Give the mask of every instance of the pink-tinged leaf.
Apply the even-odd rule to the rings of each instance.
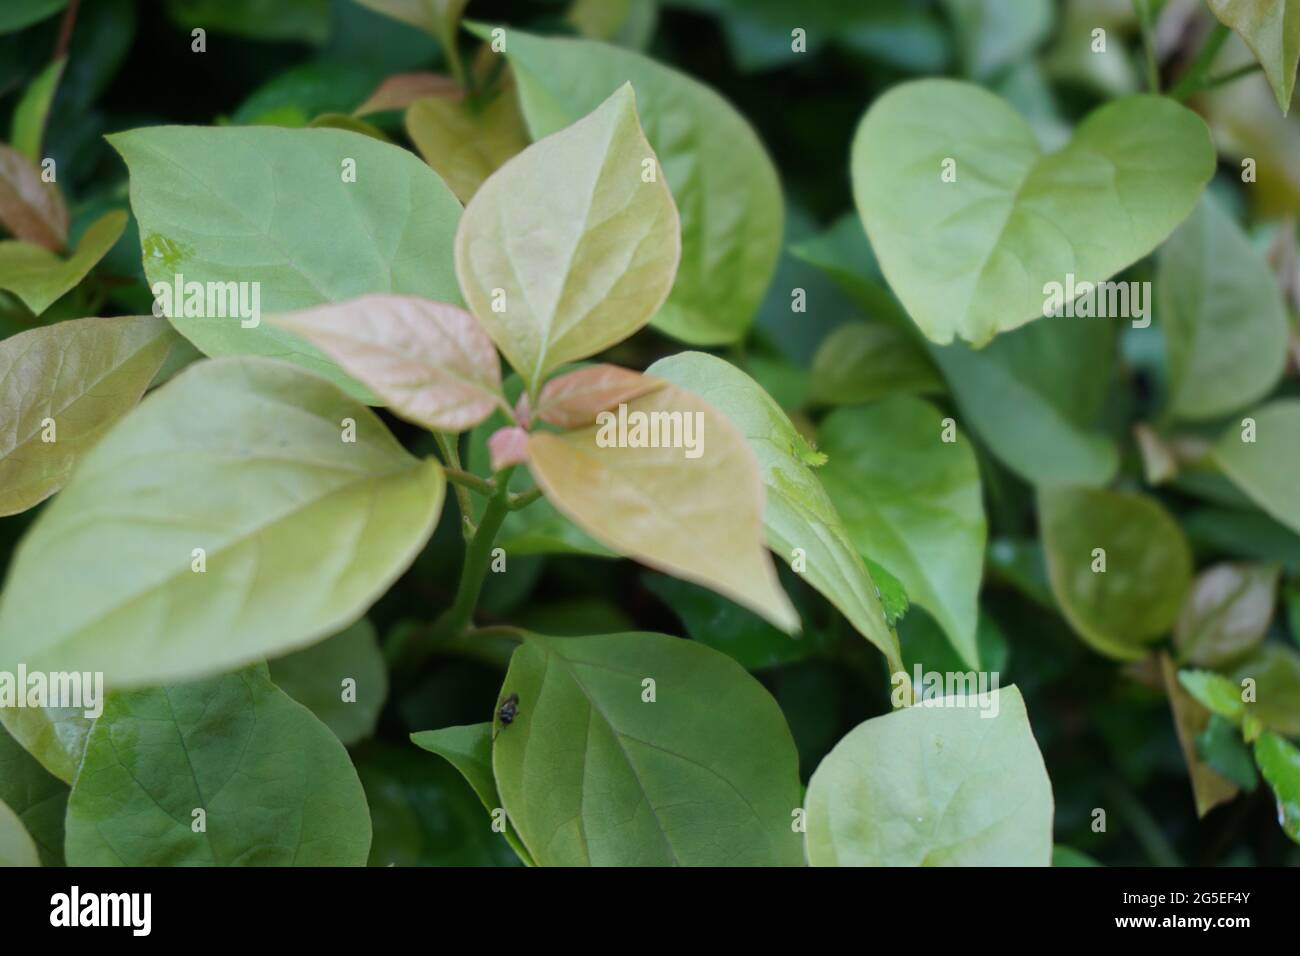
[[[542,389],[538,402],[537,415],[541,420],[565,429],[583,428],[592,425],[600,412],[609,410],[662,387],[663,381],[615,365],[601,364],[580,369],[551,379]]]
[[[693,393],[665,382],[659,388],[599,417],[597,425],[579,431],[531,434],[528,447],[530,471],[553,505],[601,544],[657,569],[709,587],[756,611],[789,633],[799,629],[798,617],[779,583],[765,544],[763,523],[764,491],[756,459],[747,441],[727,418]],[[659,448],[643,444],[654,431]]]
[[[403,110],[421,98],[433,96],[459,100],[463,94],[457,83],[449,77],[427,72],[418,72],[393,75],[384,80],[375,90],[368,99],[353,111],[353,115],[359,117],[390,110]]]
[[[529,434],[523,428],[515,426],[506,426],[493,433],[488,440],[488,444],[491,466],[494,472],[527,462]]]
[[[62,195],[53,184],[42,181],[40,169],[24,156],[10,147],[0,144],[0,224],[17,239],[36,244],[55,252],[61,251],[66,244],[69,217]]]
[[[491,340],[473,317],[460,307],[407,295],[372,294],[339,303],[320,306],[271,317],[270,323],[299,335],[334,359],[346,372],[371,389],[398,416],[434,431],[460,432],[480,423],[497,407],[509,410],[502,395],[499,359]]]

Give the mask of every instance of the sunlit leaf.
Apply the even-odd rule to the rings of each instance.
[[[1300,400],[1287,398],[1276,400],[1249,413],[1241,424],[1228,427],[1213,450],[1213,458],[1237,487],[1271,516],[1292,530],[1300,534],[1300,495],[1297,491],[1297,477],[1300,473]]]
[[[0,799],[17,815],[32,838],[43,865],[59,865],[63,863],[64,820],[69,789],[66,785],[48,772],[0,725]]]
[[[35,867],[41,865],[37,847],[25,828],[18,814],[0,799],[0,868],[15,867]]]
[[[551,504],[599,542],[656,569],[709,587],[756,611],[789,633],[798,629],[798,617],[781,588],[763,541],[764,488],[753,452],[744,437],[724,415],[690,391],[668,384],[627,404],[596,427],[559,434],[535,432],[529,442],[530,470]]]
[[[1214,151],[1205,126],[1197,115],[1167,98],[1140,96],[1109,103],[1087,117],[1064,149],[1044,155],[1030,126],[1004,101],[977,87],[940,78],[897,85],[875,100],[856,133],[851,164],[856,203],[886,277],[918,327],[934,342],[947,345],[956,335],[980,347],[998,334],[1044,316],[1048,283],[1101,282],[1151,251],[1189,214],[1214,169]],[[948,160],[955,180],[943,181]]]
[[[1255,743],[1254,753],[1261,772],[1276,796],[1278,822],[1293,841],[1300,844],[1300,751],[1292,744],[1276,734],[1263,733]]]
[[[818,766],[808,786],[806,847],[809,861],[813,866],[1047,866],[1051,862],[1053,803],[1051,786],[1018,689],[1011,685],[981,697],[943,698],[931,706],[917,705],[866,721],[845,736]]]
[[[540,392],[536,410],[537,418],[563,429],[583,428],[592,424],[600,412],[616,408],[618,404],[630,401],[661,387],[661,383],[652,377],[609,364],[599,364],[585,367],[550,379]]]
[[[444,96],[425,96],[412,103],[406,114],[406,128],[412,141],[426,161],[443,179],[462,202],[467,203],[490,175],[527,146],[529,141],[515,93],[512,87],[485,104],[472,105],[463,99]]]
[[[659,173],[654,152],[641,133],[631,86],[625,84],[588,116],[525,150],[486,180],[467,208],[456,237],[456,268],[469,307],[534,394],[548,372],[565,363],[592,355],[628,337],[650,319],[670,290],[680,254],[680,228],[675,204]],[[648,170],[656,175],[648,181],[642,176]]]
[[[36,315],[43,313],[57,300],[79,283],[108,252],[122,235],[128,217],[124,211],[112,211],[88,226],[71,257],[64,259],[42,246],[20,241],[0,241],[0,289],[10,290]]]
[[[1263,69],[1283,114],[1289,112],[1300,56],[1300,5],[1291,0],[1209,0],[1209,5],[1219,20],[1237,32],[1252,50]]]
[[[346,372],[375,393],[396,415],[430,430],[456,432],[467,430],[486,418],[494,408],[503,405],[499,359],[491,341],[474,317],[459,307],[412,296],[368,295],[336,304],[320,306],[272,317],[269,321],[306,339],[335,361]]]
[[[196,364],[146,399],[82,460],[71,482],[39,518],[16,552],[0,602],[0,664],[11,670],[21,660],[32,670],[102,671],[111,687],[151,685],[208,675],[311,643],[354,622],[411,562],[430,536],[442,503],[444,480],[438,463],[409,456],[372,413],[321,378],[269,359],[235,358]]]

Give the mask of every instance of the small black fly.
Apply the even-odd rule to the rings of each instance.
[[[519,697],[517,693],[512,693],[500,704],[497,715],[501,726],[497,729],[496,733],[508,726],[512,723],[518,714]],[[494,732],[494,740],[496,735]]]

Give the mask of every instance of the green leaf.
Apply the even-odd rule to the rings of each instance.
[[[67,4],[67,0],[8,0],[0,12],[0,34],[15,32],[51,16],[64,8]]]
[[[33,839],[42,864],[49,866],[61,865],[63,861],[63,825],[69,789],[64,783],[49,773],[0,726],[0,800],[16,814]]]
[[[560,434],[533,432],[528,443],[529,469],[551,505],[603,545],[656,569],[707,586],[750,608],[791,634],[799,628],[799,618],[782,588],[763,542],[764,490],[756,457],[744,437],[724,415],[694,393],[665,381],[662,388],[624,404],[601,425]],[[627,423],[624,435],[618,422]]]
[[[1056,867],[1098,867],[1102,865],[1091,856],[1071,847],[1062,845],[1053,846],[1051,866]]]
[[[1221,22],[1234,30],[1244,39],[1261,65],[1283,113],[1288,113],[1296,80],[1297,65],[1300,60],[1300,5],[1292,0],[1209,0],[1210,7]]]
[[[520,863],[517,853],[490,826],[477,797],[455,768],[446,762],[433,760],[409,747],[402,747],[373,741],[356,757],[356,768],[370,805],[373,833],[369,864],[373,866],[508,866]]]
[[[493,724],[489,722],[474,725],[456,726],[414,733],[410,735],[412,742],[424,750],[444,758],[463,776],[490,815],[503,808],[492,767]],[[532,858],[522,842],[512,822],[508,818],[503,836],[523,862],[534,866]]]
[[[1300,399],[1289,398],[1276,400],[1250,413],[1241,428],[1229,426],[1216,445],[1211,456],[1236,486],[1246,493],[1261,509],[1292,530],[1300,534],[1300,496],[1296,492],[1296,475],[1300,473]]]
[[[316,44],[324,43],[330,33],[331,9],[330,0],[166,0],[167,12],[171,19],[184,29],[198,28],[266,41],[298,41]]]
[[[980,666],[976,648],[977,598],[982,572],[986,532],[977,462],[971,444],[960,435],[951,443],[943,440],[944,416],[938,409],[915,397],[897,396],[867,407],[836,410],[821,423],[818,442],[830,459],[820,475],[844,522],[849,536],[859,553],[881,564],[903,584],[911,601],[925,608],[935,617],[960,655],[973,668]]]
[[[1245,710],[1241,688],[1227,678],[1212,671],[1194,670],[1181,670],[1178,675],[1178,679],[1183,688],[1203,706],[1213,714],[1224,717],[1235,723],[1241,723]]]
[[[1244,743],[1240,733],[1230,721],[1218,715],[1213,715],[1195,742],[1196,750],[1202,760],[1221,776],[1246,792],[1253,792],[1258,783],[1258,775],[1249,750]]]
[[[372,736],[388,692],[388,676],[373,625],[365,618],[333,636],[306,649],[268,662],[270,677],[277,686],[309,709],[347,746]]]
[[[0,708],[0,722],[6,731],[51,774],[65,783],[71,783],[78,767],[94,720],[86,717],[84,708],[58,707],[39,708]]]
[[[944,5],[955,24],[965,74],[974,78],[987,78],[1010,64],[1032,57],[1034,50],[1046,37],[1052,26],[1053,10],[1050,0],[944,0]]]
[[[14,293],[32,312],[38,316],[79,283],[116,243],[125,228],[128,217],[124,211],[111,211],[92,223],[86,230],[71,257],[65,260],[42,246],[20,241],[0,241],[0,288]]]
[[[529,635],[512,658],[501,696],[519,695],[518,712],[512,723],[500,729],[493,747],[493,768],[504,806],[537,863],[544,866],[585,865],[800,865],[802,856],[792,821],[799,802],[798,760],[791,734],[774,699],[731,658],[693,642],[645,632],[592,637],[554,638]],[[654,700],[645,700],[652,679]]]
[[[436,38],[446,53],[454,53],[458,23],[468,0],[355,0],[363,6],[425,31]]]
[[[1256,742],[1254,749],[1255,757],[1262,774],[1273,790],[1276,798],[1279,824],[1293,841],[1300,844],[1300,749],[1275,734],[1263,733]]]
[[[1221,563],[1202,571],[1197,577],[1175,626],[1174,639],[1180,662],[1210,668],[1221,666],[1242,655],[1263,640],[1273,615],[1280,571],[1276,565],[1262,565]]]
[[[380,397],[396,415],[432,431],[459,432],[475,426],[503,403],[499,358],[491,341],[475,318],[459,307],[409,296],[369,295],[343,302],[272,317],[272,324],[301,336],[336,361],[342,369]]]
[[[972,699],[943,698],[944,705],[917,705],[866,721],[845,736],[819,765],[808,786],[806,843],[809,862],[815,866],[1047,866],[1051,862],[1053,802],[1051,786],[1018,690],[1011,685],[979,699],[979,706]]]
[[[1176,522],[1155,499],[1133,492],[1075,487],[1040,488],[1038,497],[1041,534],[1054,596],[1075,632],[1097,652],[1122,660],[1136,659],[1144,655],[1146,645],[1164,635],[1174,623],[1191,586],[1192,560],[1187,540]]]
[[[681,214],[681,263],[670,297],[653,321],[655,328],[692,345],[713,345],[740,341],[751,325],[771,279],[780,250],[783,213],[781,191],[775,168],[748,122],[714,90],[681,73],[634,52],[591,41],[540,37],[511,28],[506,34],[506,50],[518,85],[523,112],[534,139],[553,134],[593,110],[626,81],[633,85],[646,138],[654,149]],[[470,31],[486,39],[487,27],[471,24]]]
[[[642,180],[645,169],[657,170],[657,159],[640,130],[632,88],[626,84],[589,115],[560,132],[539,141],[502,167],[483,184],[466,210],[456,237],[456,268],[468,305],[535,396],[547,374],[562,364],[592,355],[629,337],[649,320],[671,289],[680,254],[678,213],[658,173],[650,183]]]
[[[42,159],[42,145],[49,113],[55,93],[67,62],[66,55],[52,61],[28,86],[15,108],[10,137],[14,149],[38,165]]]
[[[406,112],[405,123],[410,138],[426,161],[444,180],[462,202],[467,203],[490,175],[529,144],[516,94],[512,88],[501,93],[485,105],[475,108],[462,100],[447,96],[425,96],[415,101]]]
[[[1210,725],[1212,715],[1180,686],[1180,681],[1174,662],[1167,653],[1161,652],[1159,658],[1161,676],[1169,701],[1177,738],[1188,773],[1198,818],[1202,818],[1214,807],[1234,798],[1238,792],[1237,783],[1208,764],[1199,752],[1197,741]]]
[[[352,623],[406,569],[432,533],[442,502],[445,482],[437,462],[410,457],[371,412],[324,380],[286,364],[254,357],[197,363],[149,397],[82,460],[72,481],[40,516],[16,553],[0,603],[0,666],[25,661],[31,670],[103,671],[106,683],[117,688],[194,679],[307,645]],[[347,442],[349,421],[355,422],[355,441]]]
[[[371,841],[371,825],[364,792],[342,743],[308,710],[275,687],[262,664],[243,671],[189,684],[112,694],[92,732],[68,804],[66,849],[71,866],[318,866],[365,865]]]
[[[1236,665],[1229,677],[1238,687],[1246,680],[1253,681],[1243,690],[1253,690],[1254,702],[1246,704],[1246,719],[1253,717],[1258,725],[1291,737],[1300,737],[1300,655],[1294,648],[1278,643],[1266,642],[1251,655]]]
[[[1087,117],[1063,150],[1044,155],[1029,124],[1003,100],[975,86],[943,79],[928,79],[895,86],[874,101],[855,135],[851,165],[856,203],[887,279],[918,326],[934,343],[947,344],[957,335],[980,347],[998,334],[1044,316],[1048,283],[1101,282],[1151,251],[1190,213],[1215,167],[1214,149],[1201,118],[1165,97],[1136,96],[1109,103]],[[942,182],[943,163],[955,160],[956,181]]]
[[[373,293],[403,293],[443,302],[460,303],[452,252],[460,205],[434,172],[408,151],[356,133],[327,129],[168,127],[138,129],[108,137],[131,170],[131,205],[139,224],[145,271],[154,293],[177,284],[242,282],[249,298],[257,291],[260,315],[287,312]],[[289,332],[240,316],[200,317],[173,300],[169,317],[178,330],[207,355],[252,354],[279,357],[325,376],[359,398],[368,393],[321,353]],[[253,311],[224,308],[214,296],[213,311]]]
[[[886,619],[877,589],[830,497],[813,469],[824,460],[800,434],[776,402],[743,372],[721,359],[698,352],[687,352],[655,362],[646,373],[664,378],[702,397],[729,419],[744,436],[757,459],[767,498],[763,516],[768,546],[799,573],[847,617],[856,629],[885,655],[893,671],[899,660],[898,643]]]
[[[828,404],[862,404],[878,400],[892,394],[922,394],[943,392],[944,386],[931,360],[902,329],[883,322],[854,322],[839,327],[824,339],[812,360],[811,399]]]
[[[7,427],[0,435],[0,516],[22,512],[50,496],[66,483],[74,467],[108,429],[136,404],[159,370],[177,338],[165,321],[150,317],[78,319],[33,329],[0,341],[0,400],[6,409]]]
[[[0,799],[0,868],[13,867],[36,867],[41,865],[36,845],[26,830],[18,814]]]
[[[960,343],[930,349],[956,400],[961,416],[1001,462],[1030,484],[1047,485],[1063,483],[1101,485],[1113,478],[1120,458],[1113,440],[1095,427],[1108,390],[1116,337],[1111,319],[1052,319],[1005,333],[979,352]]]
[[[1208,193],[1194,213],[1167,241],[1159,258],[1156,287],[1169,358],[1170,413],[1187,420],[1214,419],[1265,397],[1280,380],[1285,363],[1289,324],[1280,289],[1266,261],[1234,221]]]

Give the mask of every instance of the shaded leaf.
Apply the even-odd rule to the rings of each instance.
[[[1041,533],[1053,594],[1074,631],[1099,653],[1122,660],[1134,660],[1144,655],[1144,646],[1164,635],[1174,623],[1191,585],[1192,559],[1183,531],[1155,499],[1131,492],[1065,486],[1040,489],[1038,496]]]
[[[1230,426],[1213,449],[1212,457],[1236,486],[1246,493],[1260,508],[1293,531],[1300,533],[1300,496],[1297,492],[1297,477],[1300,473],[1300,399],[1278,399],[1252,412],[1243,421],[1253,423],[1254,441],[1248,441],[1248,427]]]
[[[309,710],[276,688],[261,665],[246,670],[194,683],[110,695],[104,714],[95,724],[68,804],[66,853],[72,866],[267,866],[330,866],[366,864],[372,831],[364,792],[342,744]],[[197,810],[204,811],[204,829],[195,828]]]
[[[463,203],[467,203],[489,176],[528,145],[529,139],[520,113],[516,94],[512,88],[499,94],[485,105],[472,106],[462,99],[445,96],[425,96],[412,103],[406,114],[405,123],[410,138],[426,161],[442,178]]]
[[[420,99],[436,96],[453,98],[461,96],[460,87],[452,78],[438,74],[425,72],[394,74],[385,79],[364,102],[352,112],[358,117],[391,110],[405,109]]]
[[[1213,668],[1225,664],[1247,652],[1264,638],[1276,603],[1279,572],[1278,566],[1222,563],[1204,570],[1195,579],[1192,589],[1175,625],[1174,638],[1180,663],[1190,663],[1200,667]]]
[[[269,662],[269,675],[277,686],[295,700],[305,706],[347,746],[372,736],[388,692],[388,676],[384,659],[379,647],[373,625],[365,618],[320,643]]]
[[[1287,736],[1300,737],[1300,654],[1293,648],[1279,643],[1265,642],[1251,655],[1234,666],[1228,677],[1238,686],[1248,679],[1253,682],[1254,703],[1246,702],[1243,724],[1252,717],[1258,725]]]
[[[513,656],[501,694],[519,694],[518,714],[509,726],[501,728],[493,747],[493,767],[505,808],[539,865],[800,865],[800,846],[791,824],[799,799],[798,762],[792,738],[775,700],[733,660],[699,644],[655,634],[631,633],[595,637],[553,638],[529,635]],[[654,680],[654,702],[643,701],[646,678]]]
[[[0,224],[16,238],[58,252],[66,245],[68,228],[68,212],[62,196],[56,185],[42,181],[40,169],[24,156],[8,146],[0,144]]]
[[[55,93],[67,62],[65,55],[50,62],[46,67],[29,85],[15,107],[10,138],[13,148],[32,162],[39,163],[42,158],[42,147],[47,121]]]
[[[0,868],[13,867],[36,867],[41,865],[36,845],[26,830],[18,814],[0,799]]]
[[[64,820],[69,789],[64,783],[49,773],[0,726],[0,798],[19,818],[35,843],[42,865],[54,866],[63,864]]]
[[[1161,671],[1166,692],[1169,699],[1176,732],[1191,782],[1198,818],[1202,818],[1214,807],[1235,797],[1239,791],[1237,785],[1204,762],[1198,752],[1196,739],[1206,730],[1212,715],[1182,689],[1174,663],[1167,653],[1162,653],[1160,657]]]
[[[857,322],[840,326],[825,338],[813,358],[811,378],[811,398],[815,401],[830,404],[859,404],[871,402],[893,394],[922,394],[943,392],[944,386],[931,360],[903,330],[883,322]]]
[[[1238,33],[1252,50],[1263,69],[1283,114],[1289,112],[1300,56],[1300,5],[1290,0],[1209,0],[1209,5],[1219,20]]]

